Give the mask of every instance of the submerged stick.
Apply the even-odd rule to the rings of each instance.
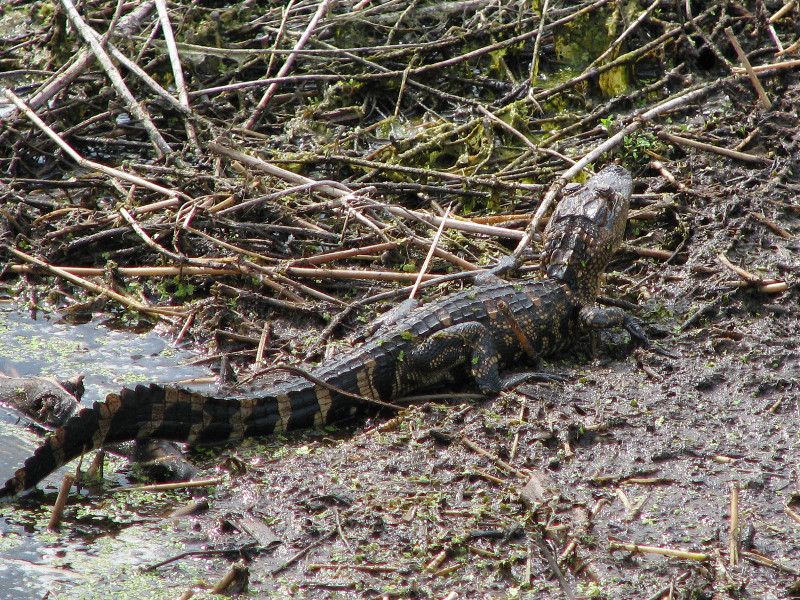
[[[69,491],[75,480],[74,476],[67,474],[63,476],[56,501],[47,527],[50,530],[55,530],[59,527],[68,496]]]

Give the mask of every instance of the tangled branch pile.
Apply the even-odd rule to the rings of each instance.
[[[260,336],[262,319],[249,303],[234,305],[223,298],[233,296],[278,308],[318,313],[360,297],[365,305],[375,297],[374,281],[414,281],[445,205],[454,205],[430,272],[472,270],[516,247],[519,255],[527,247],[537,222],[557,193],[584,165],[607,162],[614,150],[630,168],[668,150],[654,133],[653,118],[697,110],[708,94],[721,91],[752,99],[747,76],[735,72],[726,27],[747,46],[779,45],[792,35],[793,4],[750,12],[736,2],[686,14],[686,2],[655,1],[643,10],[637,2],[546,2],[544,14],[528,2],[11,3],[0,46],[5,105],[0,133],[4,260],[15,274],[49,271],[59,277],[47,301],[59,307],[111,297],[135,313],[165,316],[178,332],[236,329],[244,335]],[[739,156],[769,165],[759,138],[740,133]],[[761,50],[750,59],[779,60]],[[561,175],[541,204],[545,185]],[[773,152],[790,155],[790,142]]]

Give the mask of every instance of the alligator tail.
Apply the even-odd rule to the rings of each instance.
[[[104,402],[95,402],[91,408],[84,408],[50,436],[0,490],[0,499],[12,497],[34,486],[51,473],[84,453],[108,444],[143,439],[163,439],[194,444],[212,444],[233,441],[246,437],[267,435],[277,431],[307,427],[322,420],[319,403],[313,387],[307,387],[284,394],[245,398],[214,398],[173,386],[151,385],[122,390],[119,394],[110,394]]]

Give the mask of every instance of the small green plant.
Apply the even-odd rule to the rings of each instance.
[[[171,298],[182,299],[190,297],[195,293],[195,286],[192,284],[176,276],[171,280],[165,280],[157,285],[158,289],[162,296]]]
[[[652,154],[660,153],[662,145],[651,132],[644,132],[640,131],[625,137],[623,141],[623,154],[637,160],[642,157]]]

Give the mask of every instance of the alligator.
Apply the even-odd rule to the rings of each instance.
[[[295,369],[287,379],[242,394],[219,397],[197,393],[172,385],[140,385],[114,394],[73,416],[50,436],[0,490],[0,498],[10,498],[34,486],[50,473],[91,449],[128,440],[166,439],[195,445],[221,443],[332,423],[365,411],[372,401],[384,404],[424,388],[453,381],[459,374],[469,374],[483,395],[496,395],[504,387],[499,370],[517,365],[522,360],[550,355],[571,346],[582,328],[624,327],[636,344],[648,345],[642,326],[620,308],[595,306],[603,272],[623,239],[632,187],[631,173],[619,166],[608,166],[559,202],[544,231],[541,258],[542,278],[507,281],[489,271],[476,279],[472,287],[393,316],[361,345],[307,373]]]

